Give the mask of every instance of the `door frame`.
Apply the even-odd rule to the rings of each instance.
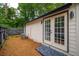
[[[64,52],[70,53],[69,52],[69,10],[67,10],[57,13],[54,14],[47,17],[43,18],[43,23],[46,18],[50,18],[51,20],[51,17],[64,13],[67,13],[67,51]],[[59,49],[60,50],[65,51],[52,45],[44,42],[44,22],[42,28],[43,26],[43,43],[55,48]]]
[[[43,42],[50,45],[52,44],[51,39],[51,19],[49,18],[47,18],[43,20]],[[45,40],[45,21],[48,21],[46,20],[50,20],[50,41]]]
[[[64,45],[56,43],[55,43],[54,39],[55,41],[55,31],[54,31],[54,35],[53,46],[54,46],[62,50],[67,51],[67,13],[64,13],[54,16],[53,21],[54,19],[54,29],[53,30],[55,30],[55,18],[58,17],[64,16],[64,42],[65,44]]]

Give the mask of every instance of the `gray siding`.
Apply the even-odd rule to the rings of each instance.
[[[76,49],[77,47],[76,51],[76,55],[79,55],[79,4],[76,4],[76,20],[77,18],[76,23],[76,39],[77,37],[76,42]]]
[[[76,12],[75,6],[77,5],[74,4],[70,7],[69,11],[69,15],[72,10],[74,13],[74,18],[73,19],[69,19],[69,53],[73,55],[77,54],[76,53],[76,14],[75,10]],[[69,18],[70,18],[70,17],[69,16]]]
[[[71,10],[72,11],[74,12],[74,18],[73,19],[69,19],[69,53],[73,55],[79,55],[79,4],[74,4],[70,7],[69,11],[69,15]]]

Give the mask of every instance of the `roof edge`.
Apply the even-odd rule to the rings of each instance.
[[[36,18],[32,19],[32,20],[27,22],[27,23],[31,22],[35,20],[43,17],[53,13],[58,12],[65,9],[69,8],[72,4],[73,3],[70,3],[66,4],[53,10],[46,13]]]

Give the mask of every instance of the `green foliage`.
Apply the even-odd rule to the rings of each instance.
[[[60,3],[55,4],[57,3],[51,3],[53,4],[49,3],[38,3],[40,4],[36,3],[20,3],[18,9],[19,9],[21,13],[20,13],[23,18],[27,21],[29,21],[29,19],[32,19],[41,15],[42,15],[47,12],[59,7],[63,5],[63,3],[58,4]]]
[[[4,26],[13,27],[14,23],[13,19],[12,21],[13,17],[15,17],[15,9],[11,7],[12,8],[7,7],[6,9],[2,3],[0,6],[1,6],[0,9],[0,26]]]
[[[10,8],[7,9],[8,14],[7,12],[7,18],[10,19],[14,19],[16,16],[16,10],[12,7]]]
[[[18,9],[20,12],[20,16],[17,16],[16,13],[17,10],[15,8],[6,6],[6,4],[4,7],[4,5],[0,3],[0,25],[6,25],[8,27],[14,27],[18,28],[19,27],[23,27],[27,21],[28,21],[42,15],[45,13],[49,12],[50,11],[63,5],[63,3],[51,3],[53,4],[49,3],[20,3],[18,7]]]

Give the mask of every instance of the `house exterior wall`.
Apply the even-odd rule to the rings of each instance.
[[[79,4],[76,4],[76,55],[79,55]]]
[[[43,36],[42,33],[43,35],[42,29],[43,31],[41,21],[36,21],[35,23],[30,25],[26,26],[26,35],[30,38],[37,42],[42,43],[43,39],[42,41]]]
[[[25,31],[26,33],[25,34],[26,36],[30,37],[30,25],[27,26],[26,24],[26,30]]]
[[[68,32],[69,30],[69,44],[67,45],[69,45],[68,49],[69,47],[69,52],[66,54],[73,55],[79,55],[79,4],[72,4],[72,6],[70,6],[68,14],[69,20],[68,18],[69,24],[68,26],[69,28]],[[30,37],[32,39],[37,42],[42,43],[43,43],[43,26],[42,28],[43,24],[41,24],[41,21],[38,21],[34,23],[29,25],[26,25],[26,36]],[[51,18],[50,16],[51,22],[51,33],[52,31],[51,36],[52,41],[50,45],[53,46],[54,41],[53,43],[54,37],[54,20],[53,15]],[[73,11],[74,12],[74,16],[71,20],[70,16],[70,12]],[[39,19],[38,18],[38,20],[39,20]],[[42,19],[41,18],[41,20],[42,20]]]
[[[77,37],[76,44],[76,49],[77,47],[76,51],[76,55],[79,55],[79,4],[77,4],[76,7],[76,20],[77,18],[76,23],[76,28],[77,26],[76,33],[76,39]]]
[[[76,10],[75,9],[76,5],[72,5],[69,10],[69,15],[72,10],[74,13],[74,18],[70,19],[70,16],[69,19],[69,53],[73,55],[76,53],[76,16],[75,18],[76,14],[75,12]]]
[[[79,35],[78,37],[79,33],[78,35],[79,31],[79,28],[77,24],[79,23],[78,19],[79,21],[79,4],[74,4],[70,7],[69,11],[69,15],[72,10],[74,13],[74,19],[73,17],[71,20],[69,16],[69,53],[73,55],[79,55],[79,45],[78,47],[79,43]]]

